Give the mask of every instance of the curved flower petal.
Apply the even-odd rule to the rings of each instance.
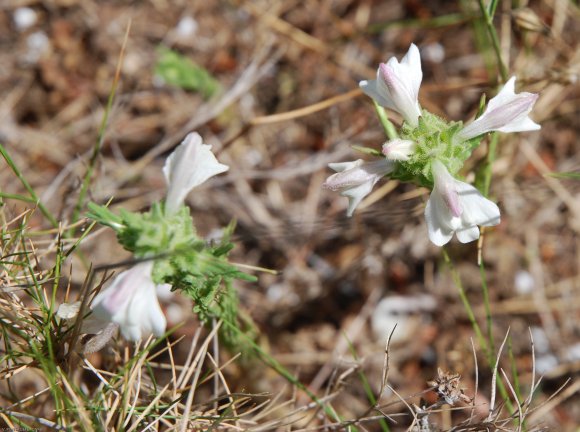
[[[211,145],[203,144],[201,136],[197,133],[190,133],[166,160],[163,170],[168,186],[167,196],[165,206],[166,211],[170,214],[175,212],[182,204],[187,194],[195,187],[203,183],[211,177],[226,171],[230,168],[218,162],[211,150]]]
[[[432,163],[432,168],[435,184],[425,210],[425,214],[430,240],[439,247],[451,241],[453,233],[457,233],[458,240],[463,243],[471,242],[479,238],[479,232],[478,225],[491,226],[499,224],[500,220],[500,211],[496,204],[487,199],[473,186],[455,179],[451,176],[443,164],[436,160]]]
[[[331,175],[322,186],[334,191],[340,191],[341,195],[349,198],[349,204],[347,214],[350,217],[362,199],[372,191],[372,189],[379,179],[392,171],[394,167],[394,163],[385,159],[371,162],[365,162],[361,159],[355,161],[329,164],[330,168],[336,171],[336,174]]]
[[[361,81],[359,85],[363,91],[380,105],[393,110],[401,114],[407,123],[413,126],[418,126],[418,119],[421,114],[418,98],[419,89],[422,79],[422,74],[419,51],[416,45],[412,44],[407,53],[400,63],[399,63],[395,57],[390,58],[387,63],[381,63],[377,71],[377,76],[376,80],[369,80]]]
[[[515,94],[515,85],[516,77],[512,77],[495,97],[490,100],[483,114],[460,131],[457,136],[462,140],[468,140],[488,132],[495,131],[506,132],[517,132],[538,130],[542,127],[533,121],[528,117],[539,95],[525,92]]]
[[[94,315],[99,319],[115,323],[119,325],[123,336],[127,339],[135,341],[152,332],[156,336],[162,336],[166,328],[166,321],[158,301],[156,293],[156,286],[151,277],[153,262],[143,262],[130,269],[119,274],[115,279],[112,285],[96,296],[92,307]]]

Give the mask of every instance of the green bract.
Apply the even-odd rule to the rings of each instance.
[[[238,318],[238,303],[237,294],[232,285],[232,279],[255,281],[255,277],[244,273],[227,261],[227,256],[234,246],[229,240],[236,224],[231,224],[223,230],[221,239],[215,243],[205,241],[197,236],[188,206],[181,206],[174,214],[167,215],[161,203],[155,203],[149,212],[137,213],[121,210],[118,216],[105,207],[91,204],[89,217],[116,230],[119,243],[139,259],[156,259],[151,276],[155,284],[170,284],[173,290],[180,290],[195,301],[194,311],[203,323],[210,323],[212,319],[223,320],[239,328],[244,327]],[[228,345],[240,347],[239,333],[231,331],[231,326],[222,326],[221,334]],[[251,327],[246,319],[246,328]]]
[[[432,188],[434,183],[431,167],[432,160],[439,160],[446,166],[452,175],[456,174],[461,168],[463,164],[480,142],[478,138],[462,142],[454,137],[462,128],[463,122],[447,122],[441,118],[423,109],[417,128],[413,127],[405,122],[399,132],[401,139],[413,141],[417,144],[415,150],[409,157],[409,161],[399,161],[390,177],[400,180],[414,182],[421,186]]]

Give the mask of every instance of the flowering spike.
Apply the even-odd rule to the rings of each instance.
[[[380,105],[393,110],[401,114],[407,123],[414,127],[418,126],[418,119],[421,114],[421,110],[418,101],[419,88],[422,80],[422,74],[419,50],[416,45],[412,44],[400,64],[395,57],[391,57],[387,63],[381,63],[377,71],[377,80],[360,81],[359,85],[363,91]]]
[[[195,187],[203,183],[211,177],[226,171],[230,168],[218,162],[211,150],[211,145],[203,144],[201,136],[197,133],[190,133],[166,160],[163,170],[168,186],[168,190],[165,205],[166,212],[170,214],[174,213],[183,203],[187,194]]]
[[[499,224],[500,220],[500,213],[497,205],[484,197],[473,186],[455,179],[451,176],[444,165],[436,159],[432,164],[432,170],[435,184],[425,210],[425,216],[431,241],[438,246],[442,246],[450,241],[454,233],[457,233],[457,237],[460,242],[465,243],[478,239],[480,234],[477,225],[492,226]]]
[[[383,159],[371,162],[365,162],[361,159],[355,161],[329,164],[329,167],[337,172],[327,179],[323,186],[334,191],[341,191],[341,195],[349,199],[347,214],[350,218],[354,211],[363,198],[370,193],[372,189],[379,179],[392,171],[394,167],[393,162]]]
[[[490,100],[486,109],[482,115],[464,128],[458,134],[458,138],[464,141],[474,138],[488,132],[494,131],[507,132],[517,132],[539,130],[541,126],[532,121],[528,116],[538,98],[538,94],[523,92],[518,94],[514,93],[516,77],[512,77],[495,97]]]
[[[128,340],[136,341],[151,333],[158,337],[164,334],[166,327],[166,321],[158,301],[156,293],[156,286],[151,277],[153,262],[147,261],[136,265],[130,269],[119,274],[115,279],[112,285],[95,297],[92,308],[96,318],[118,324],[122,334]]]
[[[397,161],[408,161],[411,155],[415,152],[416,145],[415,141],[399,139],[395,139],[385,143],[382,148],[382,152],[388,160]]]

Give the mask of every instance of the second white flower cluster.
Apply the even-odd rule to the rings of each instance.
[[[486,198],[473,186],[455,178],[465,161],[479,144],[483,135],[492,131],[507,132],[533,131],[541,128],[528,117],[538,97],[537,93],[515,93],[515,77],[510,78],[497,95],[490,100],[481,116],[465,126],[460,122],[447,122],[420,107],[418,97],[422,76],[420,56],[417,46],[412,44],[401,63],[394,57],[379,65],[376,80],[360,81],[360,88],[379,105],[399,113],[404,120],[398,138],[386,142],[382,148],[383,158],[368,162],[361,159],[351,162],[329,164],[336,173],[330,176],[323,185],[327,188],[339,192],[349,200],[347,213],[350,217],[364,197],[370,193],[376,183],[385,176],[413,182],[433,189],[425,209],[425,216],[430,240],[437,246],[446,245],[456,233],[459,242],[466,243],[478,239],[480,234],[478,226],[494,226],[500,223],[500,211],[496,204]]]

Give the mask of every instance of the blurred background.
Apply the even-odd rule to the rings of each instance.
[[[389,384],[403,397],[422,393],[440,369],[461,374],[466,393],[473,397],[476,384],[472,340],[480,362],[477,403],[485,415],[492,377],[441,249],[429,243],[423,213],[429,191],[387,180],[380,182],[351,218],[346,217],[347,199],[321,187],[331,173],[326,164],[365,157],[351,146],[380,147],[386,138],[369,98],[357,91],[359,80],[375,78],[377,64],[395,56],[400,59],[414,42],[422,55],[423,79],[419,100],[423,107],[447,119],[468,121],[474,117],[482,94],[492,97],[501,83],[495,55],[477,2],[338,0],[190,1],[2,0],[0,14],[0,140],[49,211],[65,226],[73,220],[78,192],[97,143],[101,144],[88,199],[102,204],[113,198],[112,209],[143,210],[164,196],[163,160],[188,132],[197,130],[230,170],[195,190],[187,199],[200,232],[211,239],[232,219],[238,220],[232,261],[277,270],[279,274],[257,273],[259,283],[238,283],[242,306],[260,329],[260,344],[316,394],[341,387],[333,406],[345,419],[361,416],[370,405],[356,373],[341,374],[357,366],[374,386],[382,377],[386,338],[396,324],[389,351]],[[499,47],[510,76],[517,76],[517,91],[541,93],[531,117],[543,126],[539,132],[500,135],[490,194],[502,211],[502,224],[485,232],[483,252],[497,350],[509,329],[510,342],[501,359],[509,378],[514,364],[524,387],[532,381],[532,334],[536,376],[545,375],[535,397],[539,407],[571,377],[566,389],[532,415],[529,422],[571,431],[580,421],[580,276],[580,179],[545,176],[554,172],[578,172],[580,165],[580,50],[580,12],[577,2],[567,0],[499,1],[493,22],[499,36]],[[130,257],[117,243],[111,229],[99,228],[82,241],[84,260],[72,255],[67,266],[72,300],[85,279],[88,266],[114,263]],[[462,245],[453,240],[446,248],[482,329],[486,320],[476,243]],[[248,370],[234,364],[227,371],[231,391],[270,392],[289,399],[293,392],[284,379],[264,366]],[[186,299],[167,295],[162,304],[170,325],[186,323],[171,336],[192,335],[199,326]],[[18,178],[4,164],[0,172],[0,185],[4,194],[24,193]],[[470,182],[487,154],[485,142],[469,160],[463,173]],[[3,197],[4,220],[15,218],[31,205]],[[14,391],[24,397],[35,390],[34,377],[22,377]],[[119,64],[118,83],[101,142],[99,135]],[[437,422],[448,429],[466,415],[445,413]],[[33,213],[30,224],[39,229],[48,227],[40,212]],[[176,360],[187,355],[188,344],[175,345]],[[91,362],[104,367],[103,352],[91,354]],[[434,392],[420,394],[431,404],[438,398]],[[395,125],[402,120],[391,112]],[[383,398],[395,397],[386,389]]]

